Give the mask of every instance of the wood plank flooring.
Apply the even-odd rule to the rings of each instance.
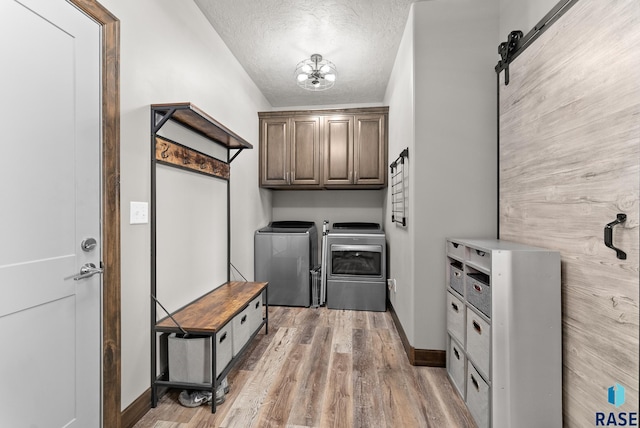
[[[381,427],[421,427],[448,428],[476,426],[461,399],[451,386],[444,368],[415,367],[410,365],[389,313],[282,307],[269,307],[269,334],[259,333],[244,357],[229,374],[230,392],[215,414],[211,414],[210,407],[184,408],[177,401],[178,390],[172,390],[162,397],[157,408],[151,410],[136,424],[134,428],[283,427]]]

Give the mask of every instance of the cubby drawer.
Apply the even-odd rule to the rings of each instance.
[[[263,319],[263,315],[262,294],[258,295],[249,305],[250,323],[250,329],[251,335],[257,330],[261,323]]]
[[[466,310],[463,301],[453,295],[452,293],[448,292],[447,295],[447,328],[450,334],[460,343],[464,345],[465,343],[465,331],[466,327],[465,322]]]
[[[490,370],[491,330],[491,326],[472,310],[467,307],[466,322],[466,348],[468,356],[472,360],[479,371],[486,376],[490,376]]]
[[[472,273],[467,274],[466,283],[466,300],[488,317],[491,318],[491,295],[490,278],[488,275],[481,273]]]
[[[252,333],[250,317],[251,306],[249,305],[232,319],[233,329],[233,358],[237,355],[243,347],[248,341]]]
[[[449,336],[450,340],[447,369],[450,377],[462,398],[465,399],[465,379],[466,357],[463,351],[463,347],[451,336]]]
[[[462,260],[464,257],[464,249],[465,249],[464,245],[452,242],[453,241],[447,241],[447,254],[451,255],[456,256]]]
[[[468,260],[475,265],[485,269],[490,270],[491,266],[491,253],[479,249],[469,248]]]
[[[463,269],[462,264],[458,265],[456,261],[450,264],[449,270],[449,283],[452,289],[459,293],[462,296],[464,296],[464,280]]]
[[[483,379],[473,365],[468,360],[467,365],[466,390],[466,403],[469,410],[476,422],[479,428],[488,428],[490,420],[490,387]]]

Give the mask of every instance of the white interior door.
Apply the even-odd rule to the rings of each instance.
[[[100,198],[100,34],[98,25],[64,0],[2,0],[0,4],[0,95],[0,120],[2,124],[2,154],[0,158],[0,331],[0,427],[95,427],[100,425],[101,387],[101,274],[77,280],[65,278],[78,273],[83,265],[91,263],[100,268],[101,252]],[[94,238],[96,246],[83,249],[80,242]]]

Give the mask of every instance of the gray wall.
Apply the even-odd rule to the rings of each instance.
[[[415,343],[414,336],[415,246],[414,223],[420,220],[415,211],[416,189],[420,186],[416,184],[413,169],[419,166],[414,160],[415,146],[415,68],[414,49],[415,11],[411,8],[385,96],[385,101],[389,106],[389,161],[393,161],[406,147],[410,151],[406,165],[408,172],[407,187],[408,191],[407,206],[407,227],[402,227],[391,222],[391,197],[389,189],[385,195],[385,229],[388,243],[389,277],[396,279],[396,288],[389,291],[389,297],[407,336],[412,344]]]
[[[121,233],[122,255],[122,409],[126,407],[149,388],[150,357],[149,312],[150,268],[150,230],[148,224],[129,225],[129,201],[150,201],[150,104],[189,101],[253,144],[256,149],[244,151],[232,164],[232,261],[248,278],[253,278],[253,252],[245,250],[252,247],[252,231],[267,221],[271,214],[271,195],[257,188],[258,161],[257,154],[258,136],[257,111],[267,110],[271,107],[192,1],[149,0],[101,0],[102,4],[121,20],[121,187],[122,225]],[[211,230],[226,244],[226,222]],[[219,251],[208,243],[201,250],[212,253]],[[220,278],[220,272],[213,272],[213,281]],[[226,206],[226,198],[220,205]]]
[[[413,128],[413,139],[409,142],[410,214],[407,228],[402,230],[388,223],[389,243],[392,254],[390,276],[397,279],[397,290],[392,293],[392,302],[412,346],[421,349],[445,350],[445,237],[494,237],[496,221],[496,80],[494,72],[498,21],[497,0],[451,2],[435,1],[414,3],[404,38],[403,42],[386,95],[391,110],[407,111],[407,101],[413,99],[413,115],[410,121],[406,117],[390,119],[394,124]],[[392,148],[399,150],[397,138],[401,137],[401,147],[412,136],[410,131],[394,129]],[[413,93],[409,96],[410,86],[405,80],[413,75]],[[412,49],[412,56],[402,49]],[[387,196],[387,219],[390,204]]]

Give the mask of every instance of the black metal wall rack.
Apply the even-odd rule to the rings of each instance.
[[[150,105],[151,119],[151,195],[150,199],[151,259],[150,313],[151,331],[151,381],[153,386],[157,379],[157,307],[155,299],[157,295],[157,270],[156,257],[157,245],[156,165],[160,164],[218,178],[227,181],[227,195],[226,199],[227,213],[227,281],[230,281],[231,228],[230,197],[230,163],[245,149],[253,149],[252,145],[188,101],[180,103],[154,104]],[[157,135],[169,120],[193,132],[226,149],[226,159],[219,159],[159,135]],[[151,398],[154,403],[157,397]]]
[[[392,221],[399,224],[404,227],[407,227],[406,204],[406,199],[407,185],[405,174],[405,161],[408,157],[408,148],[405,148],[400,154],[397,159],[390,164],[392,197]]]

